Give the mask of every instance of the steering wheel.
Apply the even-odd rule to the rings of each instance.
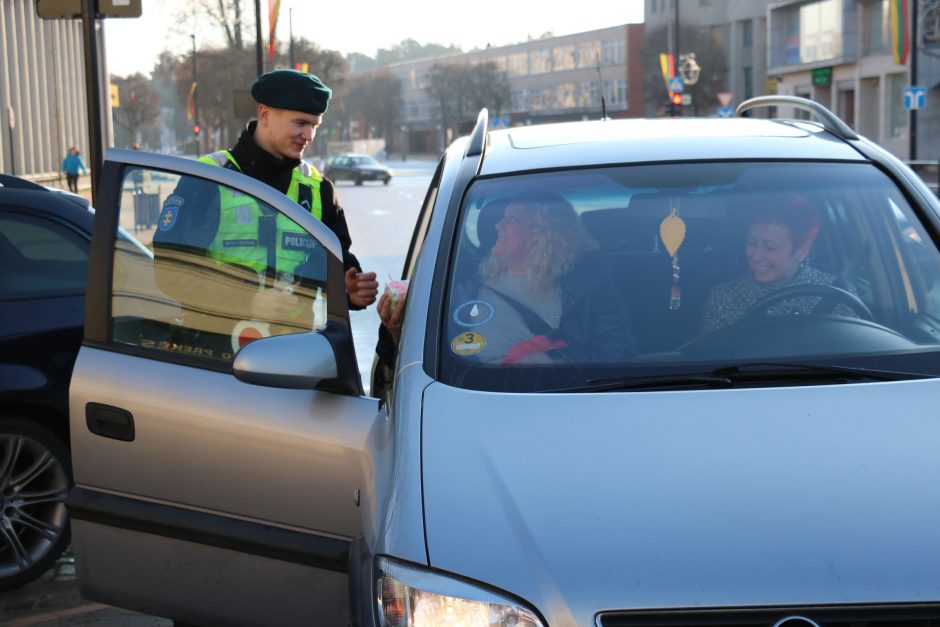
[[[761,298],[752,305],[739,320],[739,324],[751,322],[768,317],[769,309],[777,303],[797,297],[817,297],[821,300],[814,306],[812,314],[823,313],[834,313],[839,304],[843,304],[849,307],[859,314],[862,319],[869,321],[874,321],[874,317],[868,306],[855,295],[848,291],[831,285],[817,284],[799,284],[779,289],[768,294]]]

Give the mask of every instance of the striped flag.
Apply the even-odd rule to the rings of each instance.
[[[903,65],[907,63],[910,50],[910,13],[909,0],[890,0],[889,7],[891,42],[891,48],[895,64]]]
[[[280,5],[280,0],[268,0],[269,10],[269,35],[268,39],[269,43],[268,48],[268,53],[269,59],[273,59],[275,54],[276,44],[275,33]]]
[[[194,120],[196,111],[195,110],[195,95],[197,84],[194,80],[191,85],[189,92],[187,104],[187,119],[191,121]]]

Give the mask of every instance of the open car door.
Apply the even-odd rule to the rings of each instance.
[[[377,400],[363,397],[349,324],[340,245],[334,234],[306,210],[266,185],[227,169],[191,160],[132,151],[111,150],[103,167],[89,270],[85,335],[70,388],[71,442],[75,487],[68,500],[79,587],[85,598],[189,623],[240,625],[347,624],[349,612],[348,552],[361,526],[357,497],[362,478],[361,450],[378,410]],[[167,236],[178,219],[190,225],[185,238]]]

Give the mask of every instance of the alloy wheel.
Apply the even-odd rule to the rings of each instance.
[[[37,429],[36,436],[13,432],[0,433],[0,589],[20,585],[41,573],[64,550],[68,523],[68,516],[64,501],[69,489],[70,481],[63,456],[50,450],[52,446],[42,441],[45,434]]]

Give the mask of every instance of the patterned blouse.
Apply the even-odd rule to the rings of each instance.
[[[835,280],[834,276],[805,264],[786,286],[769,285],[758,282],[750,275],[718,285],[709,292],[704,308],[702,332],[711,332],[730,325],[738,321],[753,304],[766,295],[783,287],[803,284],[824,285],[832,285]],[[787,299],[770,307],[768,313],[779,316],[810,314],[821,298],[814,296],[802,296]],[[851,309],[843,305],[839,305],[834,312],[840,315],[854,316]]]

